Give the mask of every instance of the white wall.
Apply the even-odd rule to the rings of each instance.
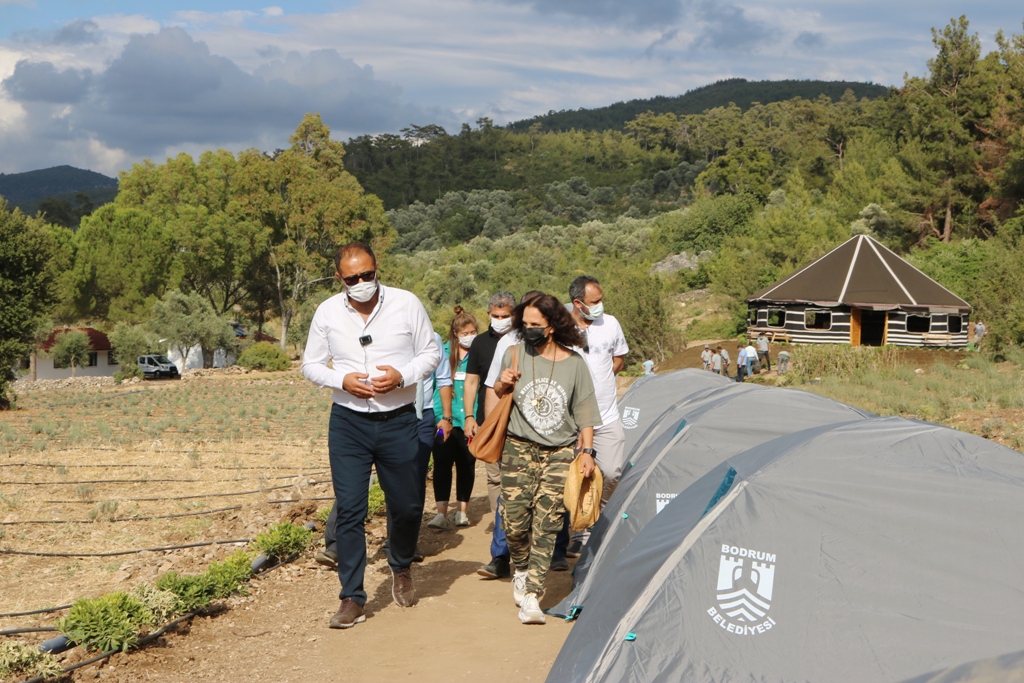
[[[79,377],[88,376],[111,376],[120,369],[120,364],[108,365],[108,351],[97,351],[97,366],[78,367],[75,375]],[[54,363],[51,357],[39,355],[36,364],[38,380],[63,379],[72,377],[72,368],[54,368]]]
[[[183,372],[187,369],[200,369],[204,367],[204,360],[202,351],[199,346],[195,346],[187,351],[187,360],[183,359],[177,351],[169,348],[166,355],[177,367],[179,372]],[[217,349],[214,353],[213,367],[218,368],[227,367],[234,364],[236,359],[234,355],[225,351],[224,349]]]

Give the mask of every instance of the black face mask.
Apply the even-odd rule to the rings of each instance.
[[[543,345],[547,341],[547,337],[545,333],[545,328],[540,328],[532,327],[523,329],[523,338],[526,343],[535,348]]]

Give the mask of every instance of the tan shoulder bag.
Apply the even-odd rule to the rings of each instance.
[[[492,464],[500,461],[505,443],[515,390],[514,389],[501,398],[497,405],[486,417],[468,447],[470,452],[476,459]],[[512,371],[518,371],[518,351],[521,345],[512,346]]]

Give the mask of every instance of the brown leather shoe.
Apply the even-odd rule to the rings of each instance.
[[[351,598],[345,598],[341,603],[338,610],[333,616],[330,621],[330,628],[335,629],[346,629],[365,621],[363,607]]]
[[[393,586],[392,593],[395,603],[403,607],[410,607],[416,604],[417,600],[414,589],[410,569],[406,568],[396,571],[392,568],[393,580]]]

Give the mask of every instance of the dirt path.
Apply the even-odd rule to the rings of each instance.
[[[346,631],[330,630],[326,625],[337,607],[338,579],[333,572],[324,570],[307,557],[258,581],[250,597],[232,599],[230,609],[218,615],[196,619],[190,628],[142,651],[113,658],[105,667],[83,669],[78,680],[189,682],[199,680],[311,681],[316,680],[437,682],[456,680],[498,680],[543,681],[571,626],[551,616],[545,626],[525,626],[519,623],[509,581],[485,581],[474,570],[489,557],[490,527],[492,520],[485,495],[485,474],[480,465],[470,513],[472,527],[440,533],[423,526],[420,545],[428,558],[413,570],[420,603],[411,609],[402,609],[392,603],[390,575],[385,561],[378,555],[367,570],[368,621]],[[570,573],[551,573],[542,607],[555,605],[571,588]]]

